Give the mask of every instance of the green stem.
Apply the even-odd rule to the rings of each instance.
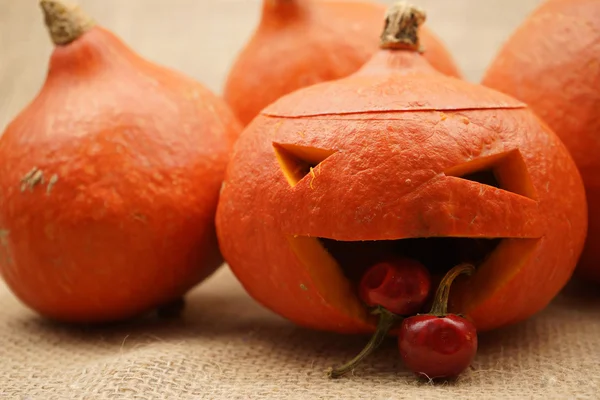
[[[444,277],[438,286],[432,308],[429,314],[442,317],[447,314],[448,303],[450,288],[454,280],[461,274],[472,275],[476,270],[472,264],[464,263],[456,266],[449,271]]]
[[[367,344],[358,355],[348,362],[340,366],[331,369],[328,374],[330,378],[338,378],[353,370],[362,360],[374,352],[381,344],[387,335],[389,331],[401,318],[399,315],[394,314],[382,307],[378,307],[377,311],[380,315],[377,327],[375,332]]]

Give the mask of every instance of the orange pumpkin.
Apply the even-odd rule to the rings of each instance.
[[[224,96],[241,122],[247,124],[266,106],[284,95],[313,84],[344,77],[358,70],[378,50],[377,39],[383,25],[385,6],[373,2],[359,1],[299,0],[263,0],[262,17],[259,26],[234,63],[224,89]],[[448,75],[459,77],[459,72],[450,54],[437,36],[424,26],[421,33],[427,60],[440,71]]]
[[[546,121],[562,140],[570,151],[581,173],[586,188],[589,211],[589,232],[578,270],[584,276],[600,282],[600,181],[597,177],[600,173],[600,143],[597,138],[600,133],[600,119],[597,114],[600,109],[600,2],[596,0],[551,0],[542,4],[512,36],[503,47],[485,74],[483,84],[514,96],[529,105],[540,117]]]
[[[344,79],[318,84],[285,96],[264,110],[244,131],[236,145],[227,171],[217,213],[217,229],[224,258],[252,297],[275,312],[305,327],[346,333],[374,331],[374,324],[365,305],[358,300],[356,282],[364,269],[388,253],[417,259],[438,275],[461,262],[475,263],[479,269],[473,277],[452,289],[452,311],[467,314],[482,332],[523,320],[545,307],[570,278],[585,239],[587,214],[584,189],[575,165],[563,144],[523,103],[490,89],[443,75],[434,70],[418,52],[417,26],[422,21],[409,12],[387,23],[379,52],[359,71]]]
[[[56,46],[51,57],[47,79],[38,95],[9,125],[0,140],[0,272],[16,296],[39,313],[54,319],[73,322],[102,322],[128,318],[175,300],[208,275],[221,263],[214,224],[218,195],[230,149],[241,128],[225,103],[195,81],[142,59],[110,32],[94,24],[80,11],[57,0],[41,0],[48,26]]]

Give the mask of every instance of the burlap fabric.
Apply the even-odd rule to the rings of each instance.
[[[416,382],[400,364],[393,339],[350,377],[330,382],[324,375],[325,368],[348,359],[360,349],[367,339],[314,332],[298,328],[256,305],[243,291],[226,267],[190,294],[187,309],[182,319],[168,322],[149,319],[110,328],[83,329],[51,324],[25,308],[0,283],[0,398],[13,399],[247,399],[448,399],[600,399],[600,288],[573,282],[548,309],[526,323],[481,336],[479,354],[473,368],[456,383],[439,386]],[[252,28],[258,15],[258,1],[196,0],[84,0],[85,8],[104,25],[113,29],[147,57],[178,68],[206,83],[211,89],[220,90],[226,68]],[[512,0],[431,0],[419,2],[429,10],[431,27],[444,36],[470,80],[477,80],[501,40],[538,1]],[[0,130],[35,93],[44,77],[50,47],[34,0],[0,0]]]

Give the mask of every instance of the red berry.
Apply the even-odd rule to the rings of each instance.
[[[451,283],[462,273],[470,275],[475,272],[474,266],[467,264],[462,264],[455,267],[447,273],[438,286],[432,308],[429,314],[410,317],[403,321],[398,338],[399,351],[407,367],[417,374],[431,379],[456,377],[469,367],[477,352],[477,336],[476,327],[468,320],[460,316],[446,313]]]
[[[444,317],[439,317],[431,315],[419,315],[405,319],[402,324],[398,339],[398,343],[401,356],[406,366],[417,374],[431,379],[438,378],[453,378],[459,375],[470,366],[477,352],[477,334],[475,326],[468,320],[457,315],[450,314]]]
[[[369,306],[374,307],[380,306],[393,313],[400,315],[413,315],[420,310],[429,295],[431,284],[431,280],[428,270],[420,262],[410,259],[402,258],[397,260],[381,262],[369,268],[361,280],[359,286],[359,294],[362,301]]]

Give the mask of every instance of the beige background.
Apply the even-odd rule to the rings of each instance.
[[[366,339],[313,332],[300,329],[261,308],[246,295],[226,268],[222,270],[190,295],[189,307],[183,319],[166,323],[149,320],[118,327],[99,329],[69,328],[48,323],[22,307],[0,283],[0,399],[98,399],[111,398],[252,399],[257,398],[360,399],[495,399],[600,399],[600,289],[574,283],[547,310],[526,323],[482,336],[479,354],[474,367],[455,384],[435,386],[416,382],[400,365],[393,340],[388,341],[382,350],[347,379],[328,381],[322,372],[330,365],[342,362],[359,350]],[[259,1],[245,0],[83,0],[82,5],[103,25],[112,29],[146,57],[178,69],[197,78],[215,91],[220,91],[228,66],[258,21]],[[477,81],[501,42],[539,1],[535,0],[421,0],[416,2],[429,10],[429,25],[445,40],[469,80]],[[35,0],[0,0],[0,131],[32,97],[42,83],[51,47]]]

